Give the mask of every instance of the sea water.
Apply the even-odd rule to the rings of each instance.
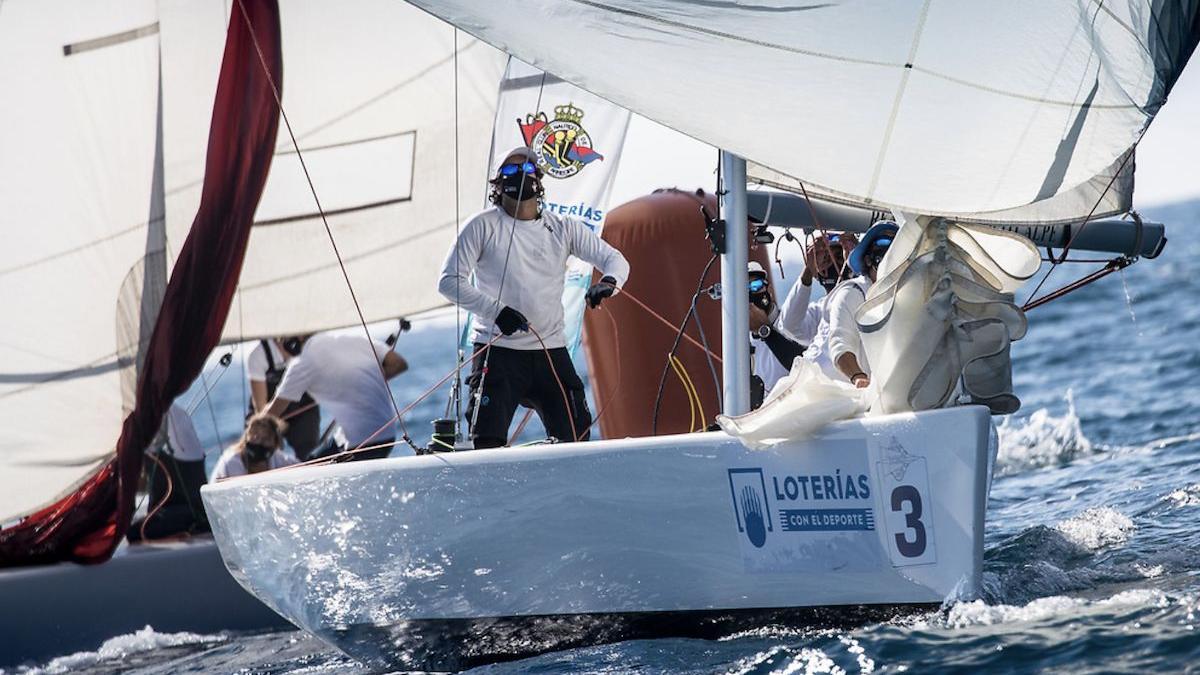
[[[1200,672],[1200,385],[1200,240],[1186,235],[1200,224],[1200,202],[1145,213],[1177,232],[1160,259],[1138,262],[1120,278],[1109,278],[1031,312],[1029,335],[1014,346],[1016,391],[1024,403],[1020,412],[999,422],[1001,446],[988,512],[983,598],[851,630],[794,630],[769,626],[711,641],[672,639],[637,641],[565,651],[475,670],[479,673],[570,672],[728,673],[1017,672]],[[157,633],[151,628],[116,638],[86,653],[68,655],[17,672],[122,672],[361,673],[369,672],[302,631],[203,635]],[[401,404],[443,375],[454,361],[453,317],[418,324],[398,345],[414,368],[393,383]],[[213,394],[191,399],[201,437],[214,447],[236,435],[244,401],[237,359],[227,370],[214,363],[205,375]],[[422,440],[428,436],[427,420],[441,416],[446,399],[440,393],[410,414],[412,432]],[[1087,269],[1058,269],[1048,287],[1083,274]],[[541,433],[535,420],[527,436]]]

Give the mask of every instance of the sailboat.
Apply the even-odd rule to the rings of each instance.
[[[1005,375],[1007,344],[1025,329],[1012,292],[1040,263],[1031,238],[1075,251],[1094,220],[1130,210],[1133,151],[1200,39],[1200,8],[1193,3],[883,3],[821,4],[525,0],[521,3],[411,0],[413,4],[536,67],[723,150],[723,220],[734,225],[747,221],[749,180],[799,192],[816,228],[817,206],[891,212],[904,219],[902,254],[890,255],[860,321],[879,353],[906,356],[888,365],[881,414],[834,422],[812,435],[776,438],[764,448],[724,431],[451,453],[292,469],[209,486],[203,491],[224,561],[240,583],[289,620],[363,662],[393,668],[453,669],[579,645],[653,636],[714,637],[765,623],[856,621],[979,594],[988,485],[996,448],[991,413],[1013,403]],[[746,300],[742,293],[724,293],[722,333],[723,413],[735,418],[748,410]],[[1108,222],[1095,246],[1137,258],[1162,246],[1135,218]],[[745,288],[749,233],[730,225],[720,268],[723,288]],[[943,308],[954,319],[923,333],[925,304]],[[931,290],[912,280],[946,279]]]
[[[339,244],[346,274],[365,283],[357,298],[367,321],[393,319],[443,304],[435,290],[422,285],[455,232],[455,163],[466,177],[482,173],[505,55],[411,6],[386,1],[267,3],[13,1],[0,8],[0,76],[8,103],[0,114],[0,217],[6,237],[0,260],[0,429],[0,567],[0,604],[13,609],[0,618],[0,667],[91,648],[110,637],[142,629],[202,632],[287,626],[285,621],[232,581],[210,536],[128,545],[121,543],[138,503],[143,451],[154,446],[166,408],[196,379],[205,360],[219,345],[241,362],[244,341],[357,323],[324,222]],[[313,205],[295,147],[279,133],[278,90],[312,177],[322,186],[324,221]],[[462,203],[475,207],[483,197],[480,180],[459,185]],[[458,96],[443,84],[458,73]]]

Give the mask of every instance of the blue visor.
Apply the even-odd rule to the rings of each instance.
[[[505,176],[511,176],[521,172],[528,174],[536,174],[536,165],[528,160],[520,164],[512,163],[502,165],[499,170],[500,175]]]
[[[768,285],[767,281],[763,279],[751,279],[749,282],[749,291],[752,293],[759,293],[766,289]]]

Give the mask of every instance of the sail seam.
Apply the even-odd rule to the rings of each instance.
[[[870,182],[864,196],[865,202],[871,203],[882,170],[882,166],[887,156],[890,143],[904,94],[908,84],[928,14],[931,0],[926,0],[923,4],[914,33],[904,70],[901,75],[881,144]]]
[[[858,58],[832,54],[747,37],[723,31],[698,26],[625,8],[614,7],[594,0],[571,0],[572,2],[599,10],[707,35],[785,52],[851,64],[910,70],[932,76],[959,85],[1002,96],[1039,103],[1067,107],[1078,107],[1078,102],[1053,99],[1011,91],[973,82],[911,64]],[[1111,109],[1115,110],[1142,109],[1139,105],[1124,103],[1092,105],[1093,109]]]

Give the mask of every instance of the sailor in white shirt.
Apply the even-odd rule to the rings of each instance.
[[[853,276],[846,262],[846,258],[858,242],[852,233],[829,233],[818,235],[805,251],[805,268],[798,282],[794,284],[773,318],[770,311],[757,311],[752,288],[751,309],[751,335],[758,341],[754,348],[754,374],[762,380],[764,395],[789,372],[794,358],[812,343],[823,317],[827,316],[829,296],[838,283]],[[814,278],[825,289],[826,294],[815,302],[811,301]],[[749,270],[752,282],[757,273],[766,281],[766,272],[758,263],[752,262]]]
[[[889,248],[898,229],[896,223],[884,220],[874,224],[851,253],[848,261],[850,267],[858,276],[841,283],[826,297],[825,315],[820,322],[812,343],[803,356],[815,362],[829,378],[841,381],[849,381],[857,387],[864,388],[870,385],[870,370],[855,317],[857,310],[865,301],[866,294],[874,280],[879,263]]]
[[[246,358],[246,374],[251,394],[247,418],[265,410],[283,377],[289,363],[299,351],[304,339],[303,335],[281,338],[261,339]],[[305,394],[280,415],[287,423],[285,438],[300,460],[306,460],[316,447],[320,439],[321,410],[309,395]]]
[[[355,448],[365,443],[380,448],[367,452],[356,453],[352,459],[367,459],[387,456],[395,439],[395,411],[387,381],[408,369],[408,363],[388,345],[356,331],[318,333],[304,340],[298,349],[299,354],[290,362],[267,413],[277,417],[307,392],[342,428],[349,448]]]
[[[260,413],[250,419],[242,437],[238,442],[224,451],[218,460],[210,477],[211,482],[233,477],[266,471],[296,464],[298,460],[283,447],[283,434],[287,425],[276,417]]]
[[[466,418],[475,422],[470,434],[476,448],[501,446],[506,443],[508,427],[519,404],[528,405],[538,412],[549,435],[563,441],[588,439],[591,417],[581,383],[565,347],[563,293],[567,260],[572,255],[599,268],[604,278],[587,290],[587,303],[594,308],[624,284],[630,268],[619,252],[597,236],[582,221],[543,210],[542,172],[532,149],[521,146],[506,155],[491,182],[493,207],[471,217],[464,225],[443,266],[438,289],[444,297],[474,314],[473,341],[477,351],[498,335],[491,348],[476,357],[468,382],[472,392]]]

